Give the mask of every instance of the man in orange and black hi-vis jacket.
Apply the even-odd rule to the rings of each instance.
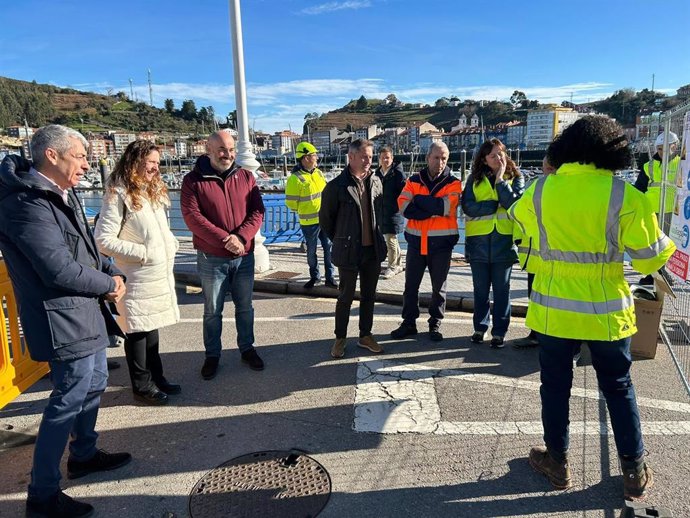
[[[449,156],[449,150],[445,144],[440,142],[431,144],[427,156],[427,167],[408,179],[398,201],[399,208],[407,220],[405,236],[408,245],[406,258],[405,285],[402,315],[403,323],[390,334],[395,339],[400,339],[417,334],[416,320],[419,316],[418,291],[425,271],[428,267],[432,285],[432,295],[429,307],[429,336],[432,341],[441,341],[443,337],[440,331],[440,323],[444,316],[446,301],[446,284],[449,271],[452,251],[459,238],[457,217],[462,188],[460,180],[450,174],[450,168],[446,166]]]

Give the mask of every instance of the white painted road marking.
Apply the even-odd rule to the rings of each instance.
[[[394,433],[493,435],[523,434],[528,435],[543,435],[541,421],[471,422],[445,422],[441,420],[441,413],[436,394],[435,377],[446,377],[522,389],[538,393],[540,383],[501,376],[471,373],[457,369],[433,369],[424,365],[412,365],[389,360],[369,358],[360,358],[357,370],[357,382],[355,390],[354,431],[388,434]],[[690,421],[647,421],[642,423],[644,435],[671,435],[690,434]],[[606,435],[613,433],[608,423],[595,421],[571,421],[570,426],[571,434]],[[638,397],[638,406],[690,414],[690,405],[678,402]],[[598,400],[603,398],[598,391],[573,388],[572,396]]]

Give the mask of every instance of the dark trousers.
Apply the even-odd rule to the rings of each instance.
[[[133,391],[136,393],[143,393],[152,390],[155,384],[163,383],[164,379],[162,363],[159,352],[159,336],[158,329],[146,332],[141,332],[129,333],[126,338],[124,347]]]
[[[69,446],[69,458],[75,461],[84,461],[90,459],[96,452],[96,442],[99,434],[95,430],[101,395],[107,386],[108,374],[105,347],[94,354],[76,360],[60,361],[54,360],[49,362],[51,370],[50,377],[53,388],[45,408],[35,444],[31,480],[28,490],[28,497],[40,500],[46,499],[59,490],[60,474],[60,462],[70,435],[72,436]]]
[[[339,268],[339,293],[336,305],[335,320],[335,332],[336,338],[346,338],[352,302],[354,297],[358,275],[360,280],[359,337],[366,336],[371,334],[375,301],[376,289],[381,269],[381,264],[376,257],[373,246],[363,247],[363,255],[361,263],[357,269]]]
[[[402,319],[407,325],[415,325],[416,319],[420,316],[419,303],[419,289],[425,271],[428,267],[432,288],[432,293],[429,308],[429,327],[437,329],[444,316],[446,303],[446,291],[447,277],[449,272],[452,250],[436,252],[428,255],[422,255],[418,249],[408,247],[406,258],[405,281],[405,287],[403,297]]]
[[[644,452],[638,408],[633,384],[630,375],[632,361],[630,353],[630,337],[615,341],[587,341],[596,373],[599,387],[605,398],[619,456],[634,459],[639,458]],[[544,430],[544,442],[550,450],[561,453],[566,452],[569,446],[569,401],[573,377],[573,369],[572,360],[574,352],[581,345],[581,340],[560,338],[538,334],[540,350],[542,419]]]
[[[490,263],[470,262],[472,274],[474,295],[473,325],[476,332],[484,332],[488,329],[490,320],[492,323],[491,335],[503,337],[506,335],[509,326],[511,309],[510,298],[510,278],[512,270],[512,263]],[[491,288],[493,292],[493,311],[491,310],[489,296]]]

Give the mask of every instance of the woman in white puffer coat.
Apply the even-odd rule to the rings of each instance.
[[[174,258],[179,245],[169,228],[165,210],[170,204],[166,187],[160,176],[159,167],[160,154],[155,144],[145,140],[138,140],[129,144],[108,180],[101,211],[95,230],[95,238],[100,251],[111,257],[126,276],[126,294],[117,305],[117,321],[127,336],[125,340],[125,352],[135,399],[146,404],[157,405],[167,404],[168,395],[181,393],[181,387],[165,380],[159,349],[159,328],[179,322],[179,317],[173,273]]]

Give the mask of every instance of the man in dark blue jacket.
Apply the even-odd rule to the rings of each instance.
[[[101,396],[107,385],[106,347],[109,343],[108,334],[122,334],[105,304],[118,301],[125,292],[124,276],[99,254],[79,201],[72,189],[88,170],[85,139],[74,130],[57,125],[40,128],[31,141],[33,164],[19,157],[7,156],[0,165],[0,246],[14,290],[28,349],[33,360],[50,362],[53,389],[43,415],[36,442],[26,509],[29,517],[74,517],[91,516],[93,506],[72,499],[60,490],[60,461],[70,434],[68,478],[78,478],[93,472],[118,468],[132,460],[129,453],[107,453],[96,448],[97,435],[95,427]]]

